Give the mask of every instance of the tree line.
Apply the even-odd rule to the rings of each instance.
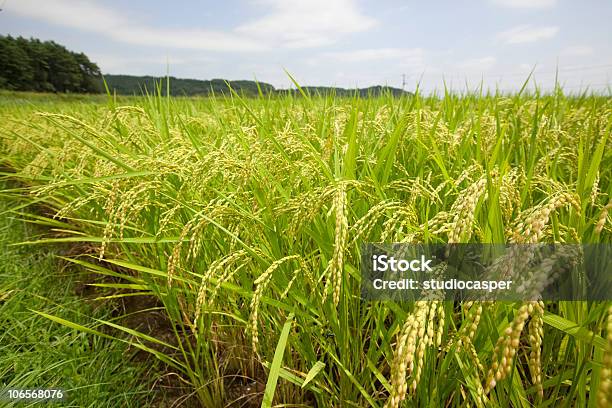
[[[37,39],[28,39],[21,37],[14,37],[8,36],[0,36],[0,88],[19,91],[54,92],[97,93],[102,91],[100,68],[88,58],[85,54],[73,52],[53,41],[41,41]]]
[[[277,89],[272,85],[268,83],[245,80],[232,80],[214,79],[208,80],[186,79],[171,77],[136,76],[128,75],[113,75],[109,74],[103,76],[110,91],[122,95],[141,95],[146,92],[151,93],[158,92],[165,96],[168,88],[172,96],[230,95],[232,90],[242,96],[256,96],[260,94],[292,95],[300,96],[301,92],[296,89]],[[404,95],[411,95],[411,93],[400,89],[386,86],[374,86],[366,88],[349,89],[336,87],[326,87],[304,86],[300,90],[311,95],[331,95],[339,97],[353,97],[357,95],[364,97],[383,95],[399,96]]]
[[[202,80],[177,78],[171,76],[167,77],[120,75],[107,74],[103,76],[110,91],[122,95],[141,95],[145,93],[151,93],[158,92],[165,96],[168,88],[172,96],[183,96],[220,95],[228,95],[231,93],[230,88],[241,95],[250,96],[256,96],[260,91],[264,94],[269,94],[275,92],[275,88],[270,84],[246,80],[234,80],[228,81],[221,79]]]
[[[42,41],[31,38],[0,36],[0,89],[21,91],[75,93],[104,93],[106,86],[111,93],[122,95],[139,95],[159,92],[164,96],[169,88],[171,96],[229,95],[233,91],[241,95],[250,96],[276,94],[290,94],[298,96],[303,92],[313,95],[331,95],[340,97],[390,95],[397,96],[410,93],[397,88],[379,86],[357,89],[349,89],[334,87],[319,87],[305,86],[299,91],[295,89],[277,89],[271,84],[246,80],[236,80],[228,81],[221,79],[203,80],[166,77],[119,75],[105,75],[103,80],[99,67],[84,54],[73,52],[53,41]]]

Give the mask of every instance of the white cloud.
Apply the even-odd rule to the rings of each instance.
[[[342,35],[368,30],[376,24],[376,20],[361,13],[356,6],[354,0],[259,0],[258,4],[272,9],[271,13],[252,22],[239,26],[236,31],[260,39],[277,42],[284,46],[291,48],[301,48],[322,46],[333,43]]]
[[[96,33],[120,42],[136,45],[214,51],[258,51],[272,49],[278,47],[299,48],[319,46],[329,44],[337,40],[339,36],[369,29],[375,24],[375,20],[360,13],[352,0],[316,0],[310,1],[288,0],[259,0],[258,4],[265,14],[261,17],[236,28],[224,31],[195,28],[180,28],[172,29],[158,27],[90,0],[81,1],[69,0],[20,0],[16,2],[10,2],[6,8],[7,12],[57,25],[82,31]]]
[[[535,66],[532,64],[525,63],[521,63],[520,65],[519,63],[519,69],[521,72],[525,72],[528,73],[535,69]],[[541,69],[541,66],[540,67]]]
[[[530,43],[553,38],[559,32],[559,27],[553,26],[536,27],[525,25],[521,25],[500,33],[498,33],[497,38],[508,44]]]
[[[487,56],[481,58],[471,59],[461,62],[456,65],[458,69],[469,71],[474,71],[480,73],[490,70],[496,64],[497,60],[494,56]]]
[[[551,8],[555,6],[558,0],[494,0],[494,3],[498,4],[498,5],[510,8],[537,9],[542,9]]]
[[[425,60],[429,57],[429,52],[420,48],[363,48],[365,49],[342,50],[318,53],[295,61],[288,68],[290,72],[307,84],[331,86],[352,87],[362,87],[374,85],[387,85],[400,87],[402,82],[402,74],[406,74],[406,80],[410,83],[416,82],[426,68]]]
[[[145,75],[149,74],[164,75],[169,68],[171,74],[179,66],[201,66],[204,64],[208,65],[219,62],[218,60],[209,56],[195,55],[186,56],[170,55],[153,55],[115,54],[94,51],[88,52],[88,56],[100,66],[104,73],[140,74]]]
[[[591,55],[595,52],[594,51],[593,47],[589,46],[581,45],[577,45],[573,46],[569,46],[561,50],[560,55],[563,56],[579,56],[586,56]]]
[[[407,49],[397,48],[374,48],[372,49],[362,49],[347,51],[329,52],[321,54],[322,57],[344,62],[362,62],[369,61],[394,60],[398,63],[408,64],[410,63],[421,64],[423,59],[424,51],[420,48]]]
[[[8,12],[53,24],[84,31],[97,33],[117,41],[137,45],[221,51],[256,51],[264,48],[261,43],[235,33],[196,29],[167,29],[150,26],[99,4],[89,1],[53,0],[40,1],[32,0],[21,0],[17,2],[11,2],[6,8]]]

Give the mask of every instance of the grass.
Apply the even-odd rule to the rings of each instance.
[[[123,102],[109,97],[104,103],[58,101],[40,106],[3,102],[0,109],[3,161],[8,176],[28,186],[11,192],[25,218],[52,228],[53,232],[31,244],[73,243],[94,248],[74,261],[92,272],[116,278],[109,286],[120,297],[154,295],[171,324],[171,335],[161,338],[101,318],[111,332],[129,336],[131,344],[151,353],[189,384],[202,407],[288,404],[292,406],[578,406],[593,407],[610,400],[601,384],[608,384],[610,340],[605,324],[610,302],[502,303],[454,304],[450,302],[384,303],[359,299],[359,250],[361,242],[611,242],[609,222],[612,100],[594,95],[565,96],[559,88],[552,94],[486,95],[344,98],[305,95],[284,97],[175,99],[153,94]],[[46,212],[34,211],[34,202]]]
[[[152,400],[152,393],[148,392],[152,382],[146,378],[147,371],[154,373],[154,366],[139,365],[131,361],[133,354],[124,344],[98,337],[87,336],[82,332],[58,325],[33,311],[39,311],[83,324],[90,324],[90,318],[110,319],[111,308],[101,306],[77,294],[83,280],[91,277],[85,276],[82,268],[63,265],[58,261],[62,248],[57,246],[31,248],[16,246],[20,242],[37,237],[42,231],[34,226],[26,224],[8,211],[15,204],[4,199],[0,203],[0,386],[19,388],[62,388],[66,393],[66,398],[62,405],[68,407],[114,407],[118,406],[137,407],[145,405]],[[28,404],[15,403],[14,406],[27,406]]]

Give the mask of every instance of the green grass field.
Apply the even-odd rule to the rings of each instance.
[[[139,365],[132,361],[134,353],[123,343],[99,337],[91,337],[82,332],[58,325],[33,311],[46,313],[92,327],[91,318],[110,319],[112,310],[109,303],[94,302],[95,296],[83,297],[82,292],[83,283],[93,277],[84,274],[82,268],[62,264],[59,258],[66,248],[59,245],[44,247],[26,247],[16,245],[21,242],[39,237],[44,231],[14,216],[9,211],[16,203],[4,197],[0,204],[0,386],[20,388],[62,388],[67,394],[66,407],[130,406],[135,407],[146,405],[153,400],[154,394],[149,392],[152,382],[147,379],[147,372],[159,372],[157,364]],[[29,406],[16,403],[1,406]],[[3,183],[3,189],[9,188]]]
[[[63,326],[84,333],[77,338],[96,343],[101,332],[159,359],[167,372],[189,386],[184,399],[203,406],[432,407],[560,407],[608,407],[612,398],[612,337],[609,302],[421,302],[411,303],[367,302],[360,299],[359,249],[362,242],[482,243],[531,242],[610,243],[612,99],[598,96],[565,96],[560,89],[551,95],[445,95],[441,97],[334,98],[321,96],[187,99],[152,96],[126,99],[65,100],[48,97],[4,95],[0,104],[0,146],[4,176],[21,187],[4,190],[13,214],[46,228],[44,237],[24,237],[33,250],[61,243],[75,247],[67,261],[105,278],[100,285],[117,299],[153,299],[164,329],[146,331],[85,308],[70,318],[71,305],[62,303],[47,311],[41,327],[52,333]],[[91,369],[115,357],[111,347],[98,355]],[[93,407],[108,399],[102,391],[90,394]],[[23,312],[1,309],[10,322]],[[39,337],[40,347],[50,347],[46,337]],[[5,372],[5,357],[0,357],[0,373]],[[41,360],[39,371],[49,367]]]

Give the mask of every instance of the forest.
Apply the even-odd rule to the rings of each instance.
[[[53,41],[41,41],[37,39],[27,39],[22,37],[0,36],[0,88],[18,91],[55,92],[98,93],[102,91],[101,82],[101,73],[99,67],[94,63],[83,53],[72,52],[65,47]]]

